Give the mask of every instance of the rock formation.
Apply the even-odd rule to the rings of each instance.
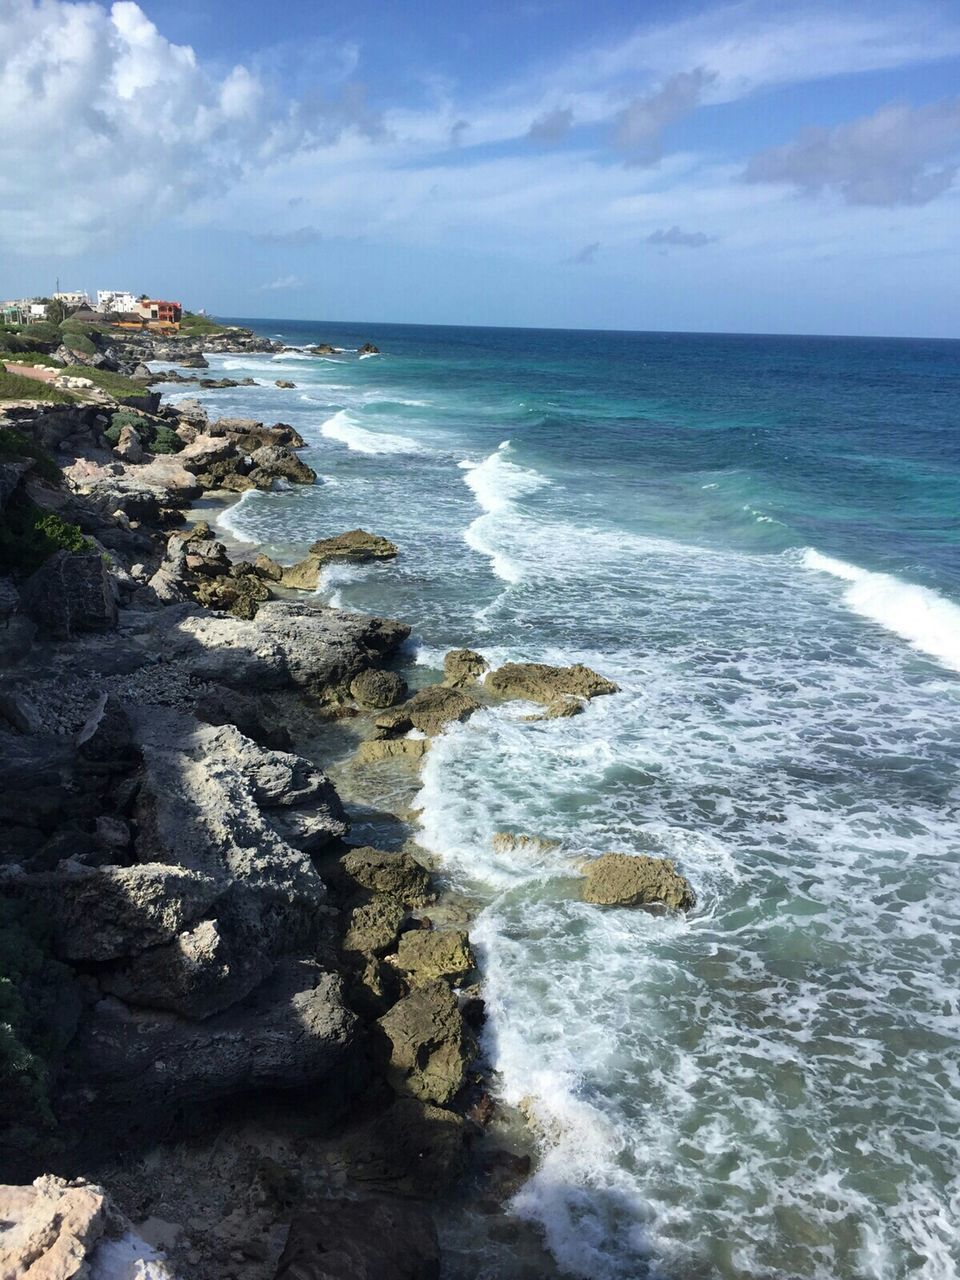
[[[608,853],[584,863],[583,869],[585,876],[583,895],[585,901],[602,905],[663,905],[674,910],[688,910],[696,904],[696,898],[689,883],[677,870],[670,859],[618,853]]]

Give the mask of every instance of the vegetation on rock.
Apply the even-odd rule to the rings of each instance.
[[[93,547],[76,525],[65,521],[54,512],[45,512],[21,492],[17,492],[9,501],[0,521],[0,570],[21,577],[26,577],[40,567],[51,555],[60,550],[75,552],[89,551]]]

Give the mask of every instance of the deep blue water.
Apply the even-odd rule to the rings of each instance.
[[[419,840],[438,855],[452,883],[486,904],[472,930],[481,949],[491,1016],[486,1046],[501,1096],[529,1114],[543,1152],[540,1167],[513,1207],[542,1226],[549,1246],[570,1274],[602,1280],[642,1277],[801,1277],[819,1280],[950,1280],[960,1274],[960,342],[469,329],[251,321],[260,333],[345,348],[336,356],[210,357],[215,370],[255,376],[258,386],[205,394],[212,411],[292,422],[306,437],[317,485],[246,496],[223,519],[233,535],[294,559],[313,539],[361,525],[393,538],[402,550],[394,565],[327,572],[320,591],[333,603],[406,617],[416,627],[411,657],[421,681],[435,678],[445,649],[469,644],[490,659],[588,663],[622,686],[574,719],[531,724],[521,705],[483,711],[435,741],[423,767]],[[609,850],[669,853],[694,884],[700,903],[684,920],[584,905],[576,885],[579,860]],[[543,836],[560,843],[504,851],[495,832]],[[355,348],[368,339],[384,354],[359,360]]]

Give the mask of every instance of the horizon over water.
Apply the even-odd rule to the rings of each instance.
[[[514,1209],[542,1225],[549,1248],[569,1274],[599,1280],[731,1278],[827,1280],[952,1280],[960,1275],[960,786],[960,341],[647,333],[244,320],[263,335],[346,348],[333,357],[210,355],[211,373],[254,377],[259,385],[218,391],[160,387],[171,401],[195,395],[216,414],[289,422],[303,434],[317,485],[247,493],[220,518],[234,536],[293,560],[314,540],[360,525],[399,544],[396,563],[326,570],[319,591],[331,604],[401,617],[415,627],[411,655],[427,683],[450,647],[476,647],[491,661],[586,662],[622,687],[572,719],[527,724],[522,704],[483,710],[437,739],[423,766],[419,840],[439,856],[448,881],[486,904],[471,930],[481,956],[490,1018],[484,1042],[501,1096],[530,1115],[542,1156]],[[578,899],[577,860],[609,850],[669,854],[693,883],[699,905],[684,918],[591,907]],[[548,837],[559,845],[505,852],[492,846],[498,830]],[[377,342],[381,357],[356,358],[362,341]]]

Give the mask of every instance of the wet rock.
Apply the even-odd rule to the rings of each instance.
[[[459,979],[472,971],[476,964],[467,933],[459,929],[413,930],[401,935],[396,958],[397,967],[408,974],[408,979],[413,985],[420,986],[438,978]]]
[[[428,1197],[447,1191],[465,1169],[467,1134],[465,1120],[452,1112],[408,1097],[398,1099],[388,1110],[350,1137],[347,1148],[350,1173],[356,1181],[371,1184],[382,1190],[405,1195]]]
[[[398,1002],[377,1024],[386,1038],[386,1077],[396,1092],[441,1105],[449,1103],[464,1084],[467,1068],[475,1055],[475,1044],[465,1025],[454,994],[444,981],[432,981]]]
[[[283,569],[283,584],[289,587],[311,591],[316,589],[320,569],[328,563],[352,563],[361,564],[384,561],[395,558],[398,553],[397,547],[386,538],[358,529],[333,537],[320,540],[312,544],[306,557],[295,565]]]
[[[75,552],[61,550],[56,552],[20,586],[20,594],[23,610],[43,632],[55,638],[68,639],[82,632],[104,632],[116,627],[118,606],[114,585],[103,557],[97,551]]]
[[[350,886],[378,894],[389,894],[408,906],[423,906],[435,900],[428,873],[409,853],[384,852],[368,846],[351,850],[339,859],[339,874]]]
[[[380,354],[379,348],[369,341],[363,344],[358,350],[358,355],[376,354]]]
[[[582,664],[566,667],[558,667],[535,663],[509,663],[487,674],[484,683],[485,690],[501,698],[520,699],[551,704],[565,697],[588,698],[618,692],[618,686]]]
[[[395,705],[405,697],[407,687],[405,682],[396,672],[371,669],[361,672],[350,684],[350,694],[358,704],[364,707],[382,709]]]
[[[538,722],[572,717],[581,714],[585,708],[584,700],[573,695],[566,695],[547,704],[543,712],[522,717],[525,722]]]
[[[313,484],[316,479],[316,472],[306,464],[290,449],[284,446],[274,444],[263,446],[252,452],[251,459],[253,469],[250,474],[250,479],[259,487],[269,487],[273,479],[282,478],[298,484]]]
[[[430,745],[429,739],[385,739],[362,742],[358,747],[354,757],[358,764],[370,764],[393,759],[405,760],[411,763],[418,763],[426,753]]]
[[[688,910],[696,904],[696,898],[689,883],[677,870],[670,859],[618,853],[607,853],[585,863],[583,867],[585,878],[582,895],[585,901],[602,905],[663,905],[675,910]]]
[[[477,684],[489,665],[480,654],[465,647],[446,653],[444,660],[444,684],[453,688],[461,688]]]
[[[310,353],[316,355],[336,355],[336,348],[328,344],[319,344],[310,348],[309,349]]]
[[[430,685],[417,691],[412,697],[398,707],[386,711],[375,718],[375,727],[387,736],[405,733],[413,728],[431,737],[436,736],[448,723],[464,721],[481,706],[476,699],[460,690],[441,685]]]
[[[518,834],[507,832],[495,832],[492,838],[492,849],[499,854],[507,854],[536,855],[550,850],[559,847],[560,841],[556,839],[534,835]]]
[[[266,580],[279,583],[283,575],[283,568],[278,562],[262,553],[258,553],[253,563],[256,572]]]
[[[440,1280],[440,1254],[436,1228],[426,1208],[390,1200],[368,1199],[321,1200],[294,1216],[274,1280]]]
[[[279,388],[284,389],[292,389],[296,387],[296,383],[286,379],[279,379],[275,381],[275,385]]]

